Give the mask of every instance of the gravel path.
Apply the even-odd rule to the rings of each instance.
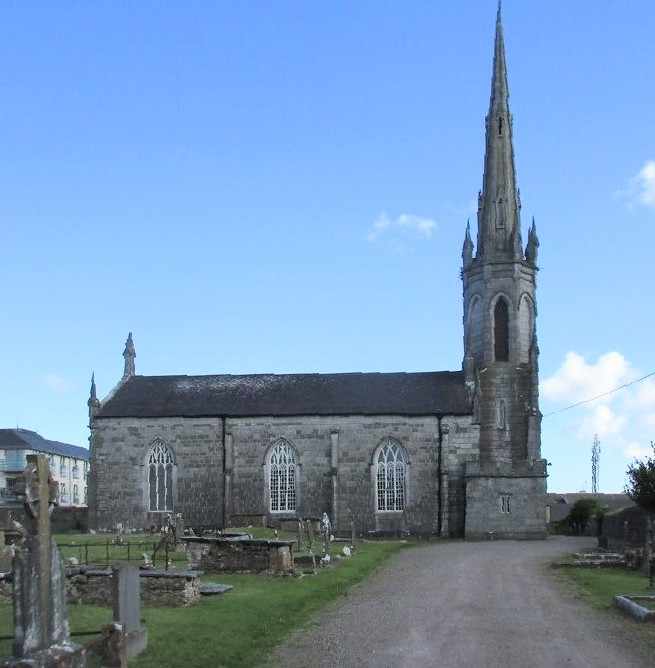
[[[403,551],[376,574],[314,620],[308,628],[297,631],[274,652],[269,666],[300,668],[374,666],[378,668],[419,667],[458,668],[583,668],[646,668],[655,666],[655,656],[629,639],[631,622],[588,608],[548,573],[548,563],[555,556],[596,544],[594,539],[554,538],[543,541],[446,542]]]

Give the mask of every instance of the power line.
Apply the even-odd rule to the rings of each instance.
[[[655,375],[655,371],[654,371],[642,377],[613,389],[602,394],[596,396],[576,403],[543,416],[545,418],[571,409],[584,404],[589,403],[618,391],[642,381],[654,375]]]

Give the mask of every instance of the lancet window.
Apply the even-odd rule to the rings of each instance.
[[[296,510],[296,484],[297,480],[296,471],[296,455],[291,445],[285,439],[280,439],[272,448],[269,455],[269,474],[270,508],[271,512],[292,512]]]
[[[507,302],[504,298],[499,298],[494,309],[494,349],[496,361],[509,361],[509,311]]]
[[[148,455],[148,473],[149,507],[150,511],[173,511],[173,487],[175,463],[171,450],[158,438],[152,445]]]
[[[376,472],[377,511],[401,511],[405,509],[406,497],[407,470],[405,456],[399,443],[390,437],[379,449],[375,458]]]

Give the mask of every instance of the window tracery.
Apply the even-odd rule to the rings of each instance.
[[[173,510],[173,475],[175,464],[173,456],[170,450],[161,440],[157,439],[152,445],[148,457],[148,478],[149,500],[149,510],[157,512]]]
[[[401,511],[405,509],[406,495],[406,463],[404,454],[398,442],[393,439],[389,438],[378,451],[376,459],[376,483],[377,511]]]
[[[296,458],[294,450],[286,440],[280,439],[270,451],[269,460],[269,474],[270,508],[271,512],[291,512],[296,510]]]

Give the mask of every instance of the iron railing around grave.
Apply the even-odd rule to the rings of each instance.
[[[168,570],[177,559],[186,566],[186,557],[178,556],[169,540],[161,539],[157,541],[144,539],[134,540],[123,539],[123,540],[107,537],[105,541],[81,542],[65,542],[56,541],[68,565],[74,557],[80,565],[102,567],[106,568],[124,562],[139,562],[143,566]]]

